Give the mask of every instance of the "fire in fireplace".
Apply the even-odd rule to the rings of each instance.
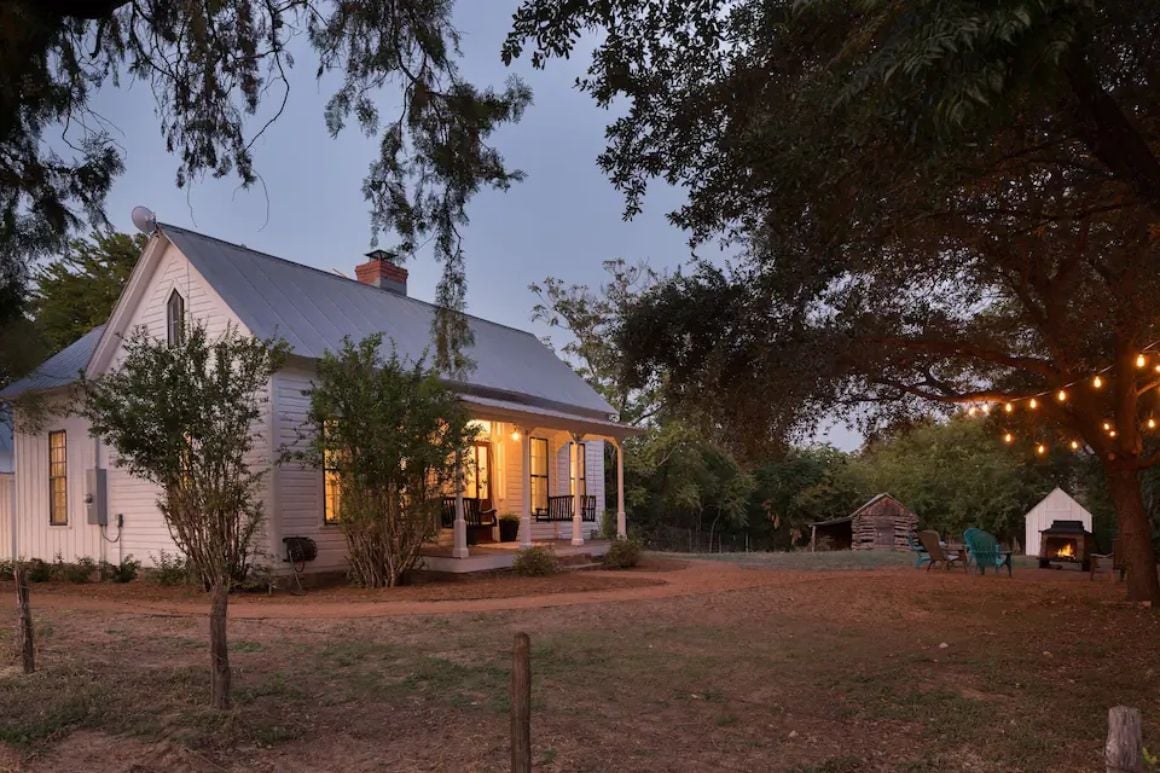
[[[1041,568],[1047,568],[1054,562],[1079,563],[1084,571],[1090,570],[1090,557],[1095,551],[1093,535],[1085,529],[1082,522],[1077,520],[1054,520],[1050,528],[1041,530],[1041,542],[1039,556],[1039,564]]]

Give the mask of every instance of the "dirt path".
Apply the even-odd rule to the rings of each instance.
[[[313,600],[308,596],[291,601],[243,595],[231,603],[229,613],[232,619],[332,619],[489,612],[660,599],[725,592],[784,582],[798,573],[760,571],[712,561],[688,561],[682,568],[663,571],[633,571],[630,576],[650,582],[639,586],[495,598],[433,600]],[[57,592],[38,596],[35,603],[38,608],[158,616],[200,616],[207,613],[207,603],[171,600],[120,600]],[[592,574],[612,579],[623,574]]]

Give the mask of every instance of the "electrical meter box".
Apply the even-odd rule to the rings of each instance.
[[[107,483],[106,470],[102,468],[86,469],[85,480],[85,492],[84,501],[86,506],[87,522],[90,525],[106,526],[108,522],[107,493]]]

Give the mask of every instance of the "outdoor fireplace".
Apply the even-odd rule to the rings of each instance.
[[[1041,568],[1047,568],[1054,562],[1079,563],[1084,571],[1090,570],[1090,557],[1095,551],[1093,535],[1085,529],[1082,522],[1077,520],[1054,520],[1050,528],[1041,530],[1041,542],[1039,554],[1039,564]]]

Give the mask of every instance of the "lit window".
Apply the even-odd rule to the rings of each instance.
[[[531,471],[530,469],[532,507],[534,511],[547,513],[548,507],[549,485],[548,446],[547,439],[532,437],[531,442]]]
[[[324,499],[324,522],[328,524],[338,523],[341,517],[342,492],[341,483],[341,476],[338,464],[339,458],[337,450],[324,446],[323,453]],[[323,432],[325,437],[326,429],[324,425]]]
[[[579,443],[579,454],[578,475],[579,481],[578,486],[574,485],[575,491],[578,496],[586,496],[586,443]],[[572,475],[571,482],[576,484],[576,477]]]
[[[67,437],[64,431],[49,432],[49,445],[50,525],[67,525],[68,519],[67,472]]]
[[[185,300],[175,289],[170,294],[167,304],[167,341],[170,347],[182,346],[185,342]]]
[[[465,468],[465,476],[464,497],[483,500],[490,499],[490,458],[490,444],[486,442],[481,442],[475,444],[467,453]]]

